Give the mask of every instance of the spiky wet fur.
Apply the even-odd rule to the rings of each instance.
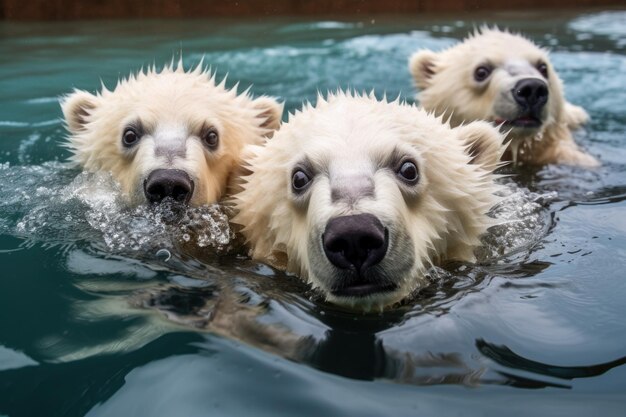
[[[502,135],[488,123],[478,122],[453,129],[443,121],[413,106],[397,101],[377,100],[374,96],[339,92],[318,98],[316,105],[306,104],[302,110],[290,115],[289,119],[265,146],[248,146],[246,164],[251,174],[243,178],[242,191],[233,198],[236,213],[233,222],[239,224],[252,249],[252,256],[296,274],[323,292],[329,301],[363,310],[381,308],[403,299],[424,283],[426,270],[432,265],[447,259],[474,260],[473,249],[480,244],[479,238],[494,221],[486,214],[497,201],[494,169],[499,166],[500,155],[504,150]],[[328,273],[339,278],[340,272],[333,268],[319,248],[325,224],[333,217],[360,213],[375,214],[390,232],[388,255],[377,267],[382,275],[398,284],[398,291],[359,298],[334,296],[329,292]],[[375,197],[364,197],[349,203],[333,201],[330,190],[339,180],[354,173],[371,176],[375,187]],[[394,171],[383,164],[395,150],[411,156],[418,162],[421,176],[419,184],[409,190],[399,183]],[[304,200],[291,192],[291,176],[295,165],[306,159],[315,168],[316,174]],[[403,261],[408,267],[396,270]]]
[[[588,120],[588,115],[583,109],[566,101],[561,80],[550,62],[548,51],[519,34],[486,26],[477,29],[460,43],[439,52],[419,50],[409,59],[409,69],[419,90],[418,100],[425,109],[449,117],[453,126],[477,120],[495,121],[494,107],[498,99],[510,89],[509,81],[514,78],[500,69],[508,62],[528,62],[532,68],[540,60],[548,65],[548,80],[549,98],[545,108],[545,119],[539,130],[518,131],[513,128],[506,137],[510,140],[510,147],[504,157],[518,163],[539,165],[551,163],[560,163],[592,167],[598,165],[598,161],[580,149],[573,140],[571,129],[577,129]],[[473,78],[475,68],[485,62],[493,63],[496,68],[486,86],[476,85]],[[537,71],[534,76],[542,78]]]
[[[160,70],[152,67],[120,80],[113,90],[103,87],[95,95],[78,89],[63,99],[62,106],[69,135],[67,145],[73,153],[72,161],[89,171],[109,171],[120,184],[123,192],[131,202],[140,203],[144,201],[142,182],[152,170],[162,168],[182,169],[195,181],[195,192],[189,204],[198,205],[215,202],[225,194],[232,172],[240,163],[240,154],[246,144],[259,144],[279,125],[283,107],[270,97],[251,98],[247,90],[238,95],[236,86],[231,89],[226,88],[224,80],[218,83],[214,74],[200,63],[196,68],[186,72],[180,60],[176,66],[173,62]],[[179,146],[179,151],[164,155],[157,151],[160,144],[155,135],[145,139],[132,149],[125,149],[121,143],[124,127],[138,120],[147,128],[155,131],[164,126],[174,132],[167,139],[173,147]],[[216,151],[210,152],[202,145],[198,132],[205,125],[213,126],[219,131],[220,145]]]

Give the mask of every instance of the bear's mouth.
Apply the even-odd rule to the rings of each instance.
[[[498,126],[511,127],[531,129],[535,129],[540,127],[542,125],[542,121],[537,117],[529,115],[525,115],[514,119],[508,119],[496,118],[493,123]]]
[[[333,288],[331,291],[334,296],[345,297],[363,297],[375,294],[391,292],[395,291],[397,289],[397,285],[390,283],[372,283],[356,282],[351,284]]]

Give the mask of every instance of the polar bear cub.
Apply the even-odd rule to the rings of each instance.
[[[486,122],[476,122],[452,129],[437,118],[413,106],[397,102],[379,101],[374,97],[339,92],[324,99],[320,97],[315,106],[307,105],[289,119],[266,145],[248,147],[246,166],[250,173],[243,178],[242,190],[234,196],[235,216],[233,222],[242,226],[242,232],[250,245],[253,258],[264,261],[298,275],[320,291],[331,302],[364,310],[382,308],[405,298],[424,283],[427,268],[446,259],[472,261],[479,238],[493,222],[487,213],[497,200],[494,171],[504,150],[502,135]]]
[[[165,67],[160,71],[152,68],[124,79],[111,92],[104,87],[97,95],[78,90],[63,99],[62,108],[69,133],[69,147],[73,153],[73,160],[89,171],[108,171],[121,186],[122,191],[131,204],[158,203],[167,198],[195,206],[216,202],[225,194],[232,173],[240,164],[240,154],[245,145],[262,143],[264,137],[279,127],[283,106],[267,96],[253,99],[246,93],[237,94],[236,89],[227,89],[224,82],[216,84],[215,76],[202,68],[202,64],[187,73],[180,62]]]
[[[458,44],[438,53],[428,50],[419,50],[409,59],[409,68],[420,92],[418,97],[421,105],[426,109],[449,118],[452,125],[478,120],[485,120],[501,127],[502,131],[507,132],[510,145],[504,157],[518,163],[539,165],[553,163],[559,163],[592,167],[598,165],[598,161],[580,149],[573,140],[571,130],[579,127],[588,120],[587,113],[580,107],[571,104],[565,100],[562,83],[551,63],[547,52],[522,36],[497,29],[482,28]]]

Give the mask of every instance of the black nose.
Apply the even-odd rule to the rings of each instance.
[[[193,182],[187,173],[181,170],[173,169],[158,169],[150,173],[144,184],[144,193],[148,201],[152,203],[158,203],[167,197],[179,202],[188,203],[193,193],[194,186]]]
[[[540,110],[547,102],[549,93],[547,84],[542,80],[534,78],[526,78],[528,79],[523,79],[517,82],[512,91],[514,99],[523,108],[527,110]]]
[[[325,253],[329,261],[336,266],[343,269],[355,268],[358,273],[362,272],[367,268],[377,264],[384,258],[388,247],[388,235],[380,220],[371,214],[360,214],[333,218],[328,223],[322,238]]]

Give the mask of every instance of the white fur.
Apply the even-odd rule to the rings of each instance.
[[[449,118],[453,126],[477,120],[485,120],[498,124],[503,113],[508,114],[514,111],[515,104],[510,94],[514,84],[522,78],[537,78],[548,82],[549,98],[543,113],[543,122],[539,129],[512,129],[507,136],[511,145],[506,155],[507,159],[523,163],[534,164],[561,163],[586,166],[597,166],[598,161],[578,148],[574,142],[571,131],[586,122],[588,117],[584,110],[565,101],[562,83],[550,62],[548,51],[537,46],[529,40],[519,35],[493,28],[483,27],[458,44],[440,52],[420,50],[409,59],[409,69],[420,91],[418,97],[421,105],[426,109]],[[476,83],[473,76],[475,68],[486,63],[493,66],[494,70],[485,84]],[[544,79],[536,67],[540,61],[548,65],[548,78]]]
[[[307,105],[289,119],[265,146],[249,146],[247,164],[250,171],[234,201],[237,214],[233,221],[242,226],[242,231],[252,247],[252,256],[294,273],[322,291],[331,302],[363,309],[386,306],[404,298],[424,283],[424,274],[431,264],[447,259],[474,260],[473,249],[479,242],[479,237],[492,222],[487,213],[496,201],[493,169],[497,167],[503,148],[501,135],[486,123],[478,122],[455,129],[416,107],[397,102],[378,101],[373,96],[353,95],[339,92],[326,98],[319,97],[316,106]],[[380,265],[399,286],[397,291],[359,298],[333,296],[328,289],[335,270],[320,250],[321,236],[328,221],[334,217],[368,212],[379,218],[390,234],[388,253]],[[420,183],[413,188],[400,183],[389,158],[392,154],[417,161],[420,172]],[[315,176],[306,194],[297,198],[291,190],[291,177],[294,167],[305,159],[314,167]],[[369,184],[374,185],[375,195],[333,202],[330,191],[344,187],[353,192]]]
[[[267,96],[253,100],[246,92],[238,95],[236,88],[228,90],[224,82],[217,84],[214,76],[200,65],[187,73],[180,61],[176,67],[172,64],[159,71],[151,68],[120,81],[113,91],[104,87],[95,95],[78,90],[64,98],[62,106],[70,136],[68,144],[73,153],[73,160],[89,171],[109,171],[120,184],[123,191],[134,204],[144,202],[143,182],[154,169],[179,169],[185,171],[195,183],[194,193],[189,204],[197,205],[218,201],[225,193],[232,173],[240,163],[240,153],[246,144],[258,144],[279,125],[283,106]],[[127,124],[140,122],[146,132],[139,143],[130,149],[123,148],[121,140]],[[203,127],[214,127],[219,133],[219,147],[214,151],[208,150],[199,137]]]

